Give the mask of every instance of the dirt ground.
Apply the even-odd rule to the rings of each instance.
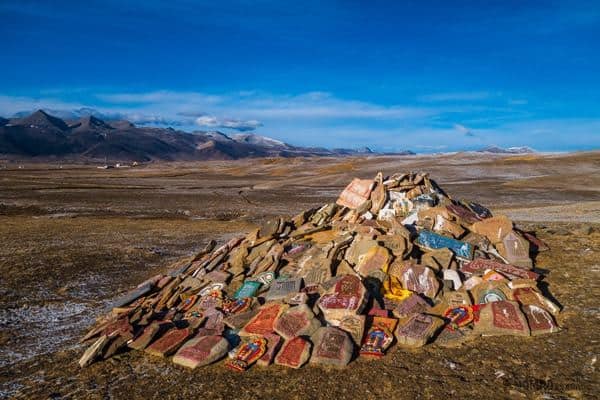
[[[0,398],[178,399],[183,398],[236,399],[457,398],[600,398],[600,377],[597,360],[600,350],[600,152],[561,155],[489,156],[460,155],[326,159],[267,159],[224,162],[153,164],[133,168],[100,170],[93,165],[25,164],[20,170],[16,164],[0,165]],[[376,361],[355,360],[345,370],[308,366],[296,371],[275,366],[267,368],[255,367],[242,374],[227,371],[221,363],[192,371],[147,355],[129,352],[81,370],[76,363],[84,348],[76,342],[112,300],[177,259],[200,249],[212,238],[222,242],[237,233],[245,233],[266,217],[291,214],[332,201],[353,176],[372,178],[379,169],[385,173],[425,170],[453,197],[475,200],[514,219],[520,227],[535,231],[552,249],[536,256],[536,268],[545,272],[546,289],[563,308],[558,318],[562,332],[538,337],[482,337],[456,348],[443,348],[435,344],[413,351],[393,348],[384,359]]]

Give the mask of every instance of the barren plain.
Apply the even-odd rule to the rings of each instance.
[[[132,168],[101,170],[92,165],[5,164],[0,173],[0,398],[170,399],[187,398],[232,399],[403,398],[597,398],[600,388],[597,358],[600,352],[600,152],[513,156],[461,154],[428,156],[337,158],[256,159],[238,161],[150,164]],[[412,352],[395,348],[381,361],[354,360],[345,370],[309,366],[294,371],[281,367],[253,368],[241,375],[225,369],[221,363],[191,371],[178,367],[167,361],[129,352],[81,370],[76,363],[84,348],[77,341],[114,298],[165,268],[170,262],[200,249],[212,238],[221,243],[237,233],[246,233],[264,218],[295,213],[333,201],[352,177],[372,178],[379,170],[388,173],[426,170],[450,196],[479,202],[498,214],[506,214],[525,230],[534,230],[551,248],[536,256],[536,268],[545,272],[546,289],[563,308],[558,318],[562,332],[531,338],[499,337],[480,338],[456,348],[443,348],[433,344]]]

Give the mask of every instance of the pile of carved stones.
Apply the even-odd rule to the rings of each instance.
[[[559,331],[555,318],[559,307],[543,295],[538,286],[541,275],[534,271],[530,255],[548,248],[532,234],[518,230],[506,216],[494,216],[480,204],[452,199],[425,173],[396,174],[386,178],[380,173],[372,180],[354,179],[341,194],[337,202],[304,212],[288,220],[280,218],[268,221],[246,236],[233,239],[216,249],[213,241],[202,252],[171,267],[169,273],[151,278],[117,301],[112,310],[82,339],[91,343],[79,362],[82,367],[130,349],[162,357],[170,357],[174,363],[191,368],[207,365],[224,358],[226,367],[241,372],[255,364],[266,366],[272,363],[298,369],[307,362],[322,365],[344,366],[357,357],[382,357],[395,342],[399,348],[416,348],[432,342],[445,346],[457,345],[479,336],[498,335],[530,336]]]

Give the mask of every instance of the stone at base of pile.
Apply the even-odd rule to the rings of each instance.
[[[227,352],[229,345],[226,339],[221,336],[201,336],[192,339],[185,343],[178,351],[173,358],[173,363],[193,369],[199,367],[210,364],[224,357]]]
[[[310,356],[311,346],[310,342],[300,337],[296,337],[289,340],[285,341],[276,357],[274,361],[276,365],[284,366],[296,369],[299,368],[307,362]]]
[[[311,363],[337,366],[342,367],[348,364],[351,360],[354,347],[352,341],[347,333],[340,329],[335,327],[320,327],[311,338],[314,345],[313,353],[310,359]]]

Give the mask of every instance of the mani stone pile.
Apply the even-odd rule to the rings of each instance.
[[[532,234],[518,230],[506,216],[493,216],[489,210],[476,203],[452,199],[425,173],[396,174],[386,178],[380,173],[372,180],[354,179],[341,194],[337,202],[304,212],[289,220],[280,218],[268,221],[244,237],[235,238],[215,250],[214,241],[198,254],[175,264],[167,274],[153,277],[117,301],[112,309],[82,340],[92,342],[78,363],[83,367],[129,349],[169,358],[175,363],[193,369],[226,358],[225,367],[241,372],[256,364],[266,366],[272,363],[297,369],[306,363],[337,366],[344,366],[357,357],[381,358],[394,342],[401,348],[417,348],[433,341],[444,346],[458,345],[477,336],[499,335],[529,336],[559,331],[554,317],[560,308],[543,295],[538,286],[541,275],[534,271],[530,254],[548,248]]]

